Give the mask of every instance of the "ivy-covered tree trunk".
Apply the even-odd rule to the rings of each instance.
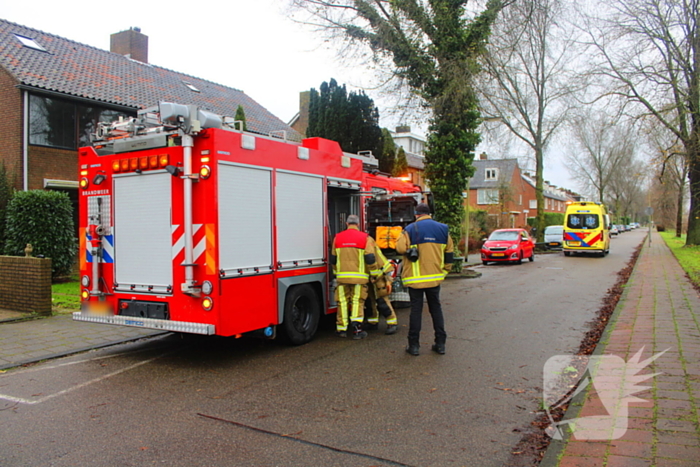
[[[484,11],[475,15],[475,7],[465,1],[445,0],[416,1],[410,0],[377,1],[363,0],[338,0],[333,2],[306,0],[292,0],[293,3],[312,14],[315,24],[323,24],[331,31],[343,30],[348,40],[367,44],[381,63],[387,57],[393,61],[395,75],[404,81],[414,94],[420,97],[432,113],[426,160],[426,176],[436,204],[435,220],[448,223],[454,242],[459,243],[464,210],[462,196],[472,169],[473,152],[480,139],[476,131],[479,121],[474,90],[474,79],[479,70],[478,60],[484,53],[491,26],[503,7],[503,0],[487,0]]]
[[[431,132],[428,138],[428,148],[426,152],[426,169],[425,174],[429,182],[430,189],[433,194],[435,203],[435,218],[449,226],[451,236],[456,243],[460,241],[464,216],[463,195],[467,181],[473,174],[474,170],[472,163],[474,156],[474,150],[480,139],[479,134],[475,131],[478,124],[478,115],[474,109],[473,119],[467,125],[463,117],[451,116],[449,112],[445,112],[441,117],[437,114],[430,128]]]

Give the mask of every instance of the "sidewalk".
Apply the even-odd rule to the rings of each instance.
[[[0,370],[9,368],[46,359],[55,358],[75,353],[165,333],[163,331],[79,322],[73,322],[71,314],[62,314],[49,317],[17,321],[0,321]],[[6,311],[1,314],[4,319],[19,318],[25,315]]]
[[[596,351],[595,355],[613,355],[621,357],[627,362],[643,347],[642,361],[668,349],[664,354],[638,373],[643,374],[661,373],[638,384],[650,388],[631,395],[645,401],[630,402],[628,416],[613,425],[626,427],[626,431],[619,439],[598,441],[576,439],[576,431],[563,441],[552,440],[540,467],[687,467],[700,465],[700,298],[673,255],[657,232],[653,232],[651,247],[647,240],[621,299]],[[605,390],[603,382],[597,388],[582,392],[569,406],[565,419],[580,418],[579,429],[585,425],[585,417],[606,416],[608,412],[601,402]]]

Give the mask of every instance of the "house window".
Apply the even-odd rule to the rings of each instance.
[[[116,120],[121,116],[126,117],[131,116],[123,112],[96,106],[89,106],[77,104],[71,101],[30,94],[29,101],[29,144],[34,145],[45,146],[68,149],[76,149],[80,146],[90,145],[90,135],[94,133],[99,122],[110,122]]]
[[[59,99],[30,95],[29,104],[29,144],[71,149],[76,149],[75,114],[75,104]]]
[[[26,47],[28,47],[39,51],[46,52],[48,51],[43,47],[34,39],[16,34],[15,33],[15,37]]]
[[[529,200],[529,208],[532,209],[537,209],[537,201],[536,199],[534,200]]]
[[[183,84],[189,89],[194,92],[198,92],[196,93],[202,92],[192,84],[187,82],[185,82],[183,80]]]
[[[489,168],[485,169],[485,180],[490,181],[494,181],[498,180],[498,169],[494,168]]]
[[[499,189],[477,189],[477,204],[499,204]]]

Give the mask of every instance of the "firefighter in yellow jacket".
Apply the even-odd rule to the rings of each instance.
[[[337,284],[335,295],[338,308],[336,323],[337,335],[345,338],[349,323],[355,340],[366,338],[367,333],[361,329],[364,316],[364,302],[368,295],[368,286],[371,276],[374,280],[382,273],[377,267],[375,243],[371,236],[359,230],[359,217],[355,215],[348,215],[346,223],[347,229],[337,234],[334,239],[332,244],[331,263],[336,276]]]
[[[422,203],[417,205],[415,210],[416,222],[408,225],[397,242],[396,251],[404,256],[401,274],[403,285],[409,288],[409,294],[411,305],[407,352],[415,356],[419,355],[419,343],[424,293],[427,300],[429,311],[432,317],[435,339],[432,350],[440,354],[445,354],[446,334],[440,300],[440,285],[452,267],[454,247],[447,226],[431,219],[429,206]]]
[[[389,297],[391,293],[392,276],[391,275],[394,269],[393,265],[383,254],[380,248],[376,249],[377,266],[381,273],[369,288],[368,305],[368,314],[367,323],[370,329],[377,329],[380,314],[386,318],[387,326],[385,333],[387,335],[395,334],[398,330],[398,322],[396,314],[391,304]]]

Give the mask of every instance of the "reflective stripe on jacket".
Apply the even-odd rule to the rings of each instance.
[[[428,215],[418,217],[416,222],[407,226],[402,235],[397,242],[396,250],[399,254],[404,254],[402,272],[402,281],[405,286],[413,288],[429,288],[438,286],[452,267],[454,255],[454,245],[449,233],[447,225],[436,222]],[[419,253],[418,261],[412,262],[406,258],[405,253],[411,246],[416,246]]]
[[[357,226],[351,225],[346,230],[337,234],[333,241],[333,249],[331,255],[331,261],[338,283],[343,284],[365,284],[369,282],[370,274],[375,275],[381,272],[377,268],[375,252],[376,247],[373,239],[367,234],[358,230]]]

